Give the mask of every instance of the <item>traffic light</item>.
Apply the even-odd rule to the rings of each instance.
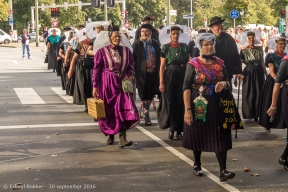
[[[110,7],[115,7],[115,0],[107,0],[107,6]]]
[[[50,8],[51,13],[51,17],[55,17],[55,8]]]
[[[285,10],[281,10],[280,12],[281,16],[281,18],[286,18],[286,11]]]
[[[55,16],[58,17],[59,17],[60,13],[59,12],[59,8],[55,8]]]
[[[129,21],[128,14],[130,13],[127,11],[125,11],[125,23]]]
[[[91,0],[91,6],[95,8],[100,8],[100,2],[101,4],[100,0]]]

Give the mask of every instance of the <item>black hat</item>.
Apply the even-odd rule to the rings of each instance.
[[[141,21],[153,20],[153,18],[152,20],[150,16],[145,16],[147,17],[143,17],[145,18]]]
[[[141,25],[140,29],[144,28],[151,29],[149,30],[153,31],[153,26],[150,24],[142,24],[142,27]]]
[[[69,26],[67,26],[63,29],[66,30],[71,30],[73,28]]]
[[[210,23],[208,27],[210,27],[215,24],[220,22],[224,22],[226,20],[224,19],[219,18],[221,17],[216,16],[214,18],[213,16],[210,20]]]

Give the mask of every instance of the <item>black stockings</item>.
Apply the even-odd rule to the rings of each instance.
[[[281,158],[284,160],[287,160],[288,154],[288,144],[286,144],[286,147],[282,155],[281,154]]]
[[[220,172],[221,172],[226,169],[226,162],[227,156],[227,152],[215,152],[217,159],[219,163],[220,168]]]

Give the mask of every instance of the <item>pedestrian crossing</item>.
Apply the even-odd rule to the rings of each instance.
[[[74,99],[70,96],[66,96],[66,91],[64,89],[63,91],[61,87],[49,87],[49,89],[47,90],[32,88],[14,88],[14,90],[19,100],[22,105],[36,105],[51,104],[55,103],[60,104],[62,103],[67,104],[72,104]],[[37,91],[34,90],[36,89]]]
[[[22,105],[36,105],[55,104],[73,104],[73,97],[71,96],[66,95],[66,91],[61,89],[63,88],[61,87],[49,87],[44,90],[39,88],[14,88],[14,92],[15,92],[18,99]],[[235,99],[236,104],[237,103],[238,95],[238,88],[234,87],[233,86],[233,91],[232,93]],[[239,97],[240,103],[239,101],[240,108],[242,104],[242,87],[240,87]],[[159,99],[155,96],[154,100],[158,105],[159,103]],[[137,97],[136,102],[140,101],[139,100],[138,95],[136,89],[136,95]]]

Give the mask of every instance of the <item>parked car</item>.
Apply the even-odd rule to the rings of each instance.
[[[31,38],[30,43],[36,42],[36,34],[34,33],[29,33],[29,34]],[[43,37],[39,35],[39,42],[44,42],[44,38]],[[21,40],[21,36],[18,37],[18,42],[21,42],[22,38]]]
[[[12,40],[12,39],[10,35],[6,33],[2,30],[0,28],[0,44],[5,43],[3,44],[8,44],[13,41]]]

